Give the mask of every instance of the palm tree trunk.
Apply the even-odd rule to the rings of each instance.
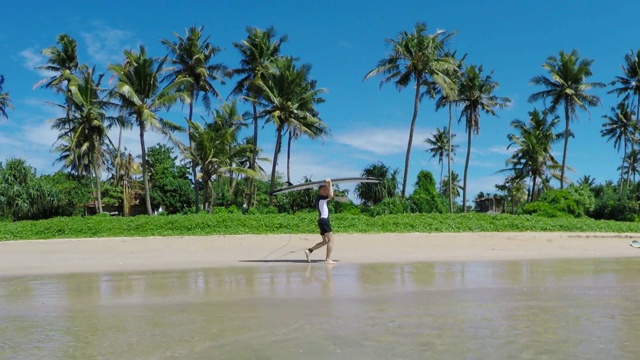
[[[269,206],[273,205],[273,201],[274,197],[271,193],[275,190],[276,172],[278,155],[280,151],[281,144],[282,138],[282,129],[279,125],[277,128],[277,135],[272,165],[271,179],[270,186],[270,193]]]
[[[196,166],[196,162],[192,160],[191,163],[191,170],[194,188],[194,193],[195,211],[197,214],[200,210],[199,195],[199,190],[198,186]],[[189,104],[189,119],[188,128],[189,146],[191,154],[194,150],[192,137],[191,134],[192,129],[191,128],[190,123],[193,119],[192,120],[193,114],[193,109],[195,100],[196,92],[195,90],[192,90],[190,96],[191,94],[191,100]]]
[[[116,165],[114,171],[116,172],[114,178],[114,182],[116,186],[120,183],[120,177],[122,165],[121,152],[122,137],[123,133],[124,117],[124,111],[122,114],[122,122],[119,127],[118,143],[117,148],[116,161]]]
[[[470,123],[468,119],[467,118],[467,123],[468,143],[466,157],[464,170],[463,189],[463,212],[467,211],[466,203],[467,195],[467,180],[468,168],[470,156],[471,143],[472,135],[472,130],[473,130]]]
[[[535,201],[536,189],[536,183],[537,179],[536,175],[533,175],[532,182],[531,198],[531,202]]]
[[[291,184],[290,165],[291,149],[293,133],[293,129],[290,129],[288,133],[287,155],[287,182]]]
[[[627,154],[627,142],[625,138],[624,145],[624,152],[622,160],[621,168],[620,181],[620,191],[622,191],[624,182],[624,165],[627,159],[626,160]]]
[[[256,172],[256,166],[258,147],[258,118],[257,109],[255,101],[252,101],[253,119],[253,144],[254,146],[250,163],[250,169]],[[255,181],[252,176],[249,180],[249,190],[248,207],[251,208],[254,206],[255,192],[256,192],[255,185]]]
[[[626,188],[628,189],[630,185],[631,174],[632,164],[631,158],[626,159],[626,157],[625,156],[625,160],[628,161],[628,165],[626,181]],[[634,142],[631,142],[631,151],[633,154],[634,150],[634,146],[635,148]]]
[[[440,164],[441,166],[440,179],[438,187],[441,192],[443,188],[443,171],[444,163],[441,158]]]
[[[140,124],[139,128],[141,133],[139,134],[141,147],[141,160],[143,176],[143,180],[145,196],[145,201],[147,213],[148,215],[152,215],[152,210],[150,200],[150,191],[149,187],[147,167],[146,154],[145,142],[144,137],[145,129],[143,124]]]
[[[566,159],[570,129],[570,124],[569,109],[568,100],[566,99],[564,100],[565,114],[565,134],[563,150],[563,156],[562,160],[561,171],[560,188],[563,189],[564,185],[566,166]]]
[[[416,88],[414,100],[414,106],[412,119],[411,123],[409,136],[405,160],[404,173],[402,186],[402,190],[401,194],[402,198],[406,198],[406,187],[408,175],[409,163],[414,131],[415,125],[417,119],[419,104],[420,89],[421,85],[421,79],[419,74],[416,81]]]
[[[448,155],[447,157],[449,190],[449,197],[450,213],[453,213],[453,192],[451,191],[452,187],[452,181],[451,174],[452,176],[451,167],[451,147],[452,135],[451,131],[452,121],[452,105],[450,101],[448,105],[449,109],[449,116],[448,139]]]
[[[102,213],[103,212],[102,208],[101,191],[101,176],[97,159],[94,158],[94,173],[96,181],[97,203],[97,209],[98,213]]]

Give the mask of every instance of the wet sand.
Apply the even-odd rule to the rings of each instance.
[[[79,273],[192,269],[263,264],[296,263],[304,261],[303,250],[319,241],[319,235],[244,235],[236,236],[180,237],[128,238],[22,241],[0,242],[0,276]],[[637,234],[541,233],[458,233],[454,234],[336,234],[336,242],[333,257],[342,264],[387,263],[401,263],[435,261],[482,261],[581,258],[619,258],[640,256],[640,250],[629,246],[630,241],[638,238]],[[313,260],[318,261],[324,260],[324,248],[313,254]]]

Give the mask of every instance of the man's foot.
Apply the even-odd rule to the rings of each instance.
[[[305,251],[306,258],[309,263],[310,261],[310,254],[309,250],[305,250],[304,253]]]
[[[336,262],[330,259],[328,259],[324,261],[326,262],[324,263],[329,264],[336,264]]]

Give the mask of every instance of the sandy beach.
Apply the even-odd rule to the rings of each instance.
[[[304,259],[303,249],[310,247],[320,239],[318,235],[243,235],[237,236],[179,237],[113,238],[0,242],[0,276],[31,275],[74,273],[187,269],[268,264],[298,263]],[[380,263],[401,263],[431,261],[482,261],[575,258],[607,258],[640,256],[640,250],[629,246],[630,241],[639,237],[635,234],[569,233],[458,233],[454,234],[337,234],[333,258],[343,264]],[[324,259],[324,248],[313,254],[313,259],[319,261]]]

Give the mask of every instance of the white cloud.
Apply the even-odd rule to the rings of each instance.
[[[494,153],[507,156],[511,156],[513,154],[513,150],[511,149],[507,149],[506,146],[493,146],[486,150],[490,153]]]
[[[406,151],[407,143],[409,134],[409,130],[404,127],[388,128],[373,127],[347,131],[340,134],[335,134],[333,139],[338,143],[350,146],[356,149],[370,152],[379,155],[387,155],[403,153]],[[426,148],[423,144],[424,139],[432,134],[432,130],[416,128],[414,132],[413,147]]]
[[[33,48],[29,48],[24,50],[19,53],[23,60],[23,66],[29,70],[37,72],[40,76],[45,77],[51,77],[55,73],[44,70],[39,70],[34,68],[45,64],[47,59],[43,56]]]
[[[110,63],[118,63],[122,61],[123,57],[123,50],[131,48],[133,33],[125,30],[110,28],[112,27],[99,22],[91,24],[96,28],[92,31],[88,32],[83,32],[80,34],[86,44],[86,48],[92,62],[97,64],[106,65]]]

